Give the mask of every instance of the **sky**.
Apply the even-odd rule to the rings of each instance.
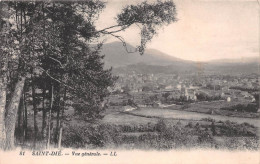
[[[245,0],[175,0],[178,21],[169,25],[158,31],[158,35],[154,37],[150,43],[148,43],[147,48],[156,49],[165,53],[185,60],[204,61],[227,58],[229,59],[236,58],[254,57],[259,56],[259,22],[260,18],[259,11],[259,7],[257,1]],[[107,0],[107,4],[97,23],[97,28],[100,29],[116,24],[115,18],[116,16],[124,6],[142,2],[142,0]],[[139,34],[140,30],[137,26],[132,26],[131,28],[118,34],[124,37],[127,42],[135,46],[139,44],[140,40]],[[106,37],[106,42],[110,42],[117,41],[114,37]],[[148,2],[152,2],[154,0],[148,0]]]

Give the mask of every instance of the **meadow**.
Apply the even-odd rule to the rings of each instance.
[[[157,150],[205,148],[214,149],[243,150],[259,150],[259,140],[257,120],[249,119],[242,119],[231,117],[224,118],[221,116],[211,117],[211,115],[198,113],[166,109],[152,108],[143,108],[129,112],[125,112],[122,110],[113,108],[106,111],[106,115],[102,120],[89,124],[76,124],[67,126],[65,130],[63,144],[64,147],[70,147],[92,149],[108,149],[112,148],[117,149],[128,149]]]

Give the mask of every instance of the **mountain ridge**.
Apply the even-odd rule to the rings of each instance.
[[[155,49],[147,49],[143,55],[140,55],[139,52],[129,53],[126,51],[121,42],[111,42],[113,43],[104,44],[101,53],[105,55],[104,59],[105,63],[105,67],[113,67],[115,68],[133,64],[142,63],[153,65],[157,65],[164,66],[169,65],[177,61],[180,62],[190,62],[192,61],[187,61],[167,54]],[[126,44],[127,49],[130,51],[134,51],[135,49],[134,47],[129,44]]]
[[[105,55],[105,59],[104,60],[106,65],[110,67],[112,66],[113,67],[124,66],[132,64],[142,63],[154,65],[171,65],[172,62],[176,62],[176,61],[188,63],[202,63],[211,64],[230,63],[253,63],[258,62],[260,59],[258,56],[253,57],[231,58],[215,59],[207,61],[195,61],[182,59],[165,53],[160,51],[156,49],[147,49],[143,55],[141,55],[137,52],[133,53],[128,53],[121,42],[112,42],[103,45],[103,50],[100,52]],[[133,51],[136,49],[131,45],[127,43],[126,42],[126,46],[129,51]]]
[[[188,60],[184,60],[167,54],[155,49],[147,49],[143,55],[141,55],[137,52],[133,53],[127,53],[121,42],[111,42],[113,43],[104,44],[101,53],[105,55],[104,59],[105,68],[113,67],[113,72],[117,74],[120,73],[128,73],[133,71],[145,74],[146,73],[179,73],[196,72],[200,71],[202,65],[204,72],[217,73],[233,73],[237,74],[242,73],[257,73],[258,57],[253,57],[234,59],[222,59],[207,61],[199,62]],[[129,44],[126,44],[128,50],[133,51],[135,48]]]

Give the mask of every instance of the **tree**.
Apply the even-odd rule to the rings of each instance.
[[[117,25],[105,28],[101,30],[96,30],[95,23],[99,14],[106,4],[98,0],[90,0],[88,1],[62,2],[0,2],[1,6],[1,17],[0,21],[1,27],[0,69],[1,73],[0,81],[0,89],[1,93],[0,100],[1,104],[0,109],[0,131],[3,132],[0,136],[0,147],[6,149],[14,149],[14,132],[17,112],[21,98],[25,91],[25,88],[32,88],[26,91],[32,96],[32,101],[34,112],[34,121],[36,122],[39,105],[37,97],[44,99],[42,109],[44,112],[49,112],[48,129],[50,128],[52,113],[56,112],[56,141],[60,143],[62,135],[62,127],[64,111],[68,106],[66,103],[68,100],[72,101],[77,112],[89,119],[100,118],[100,114],[104,109],[103,102],[108,93],[107,87],[112,85],[115,79],[111,73],[111,69],[105,70],[101,61],[104,56],[98,55],[103,43],[93,46],[92,42],[99,39],[101,35],[110,35],[122,41],[124,47],[127,48],[123,38],[116,33],[123,31],[133,25],[139,25],[141,32],[141,38],[140,45],[135,49],[142,55],[148,42],[156,35],[158,28],[176,21],[176,17],[175,4],[171,1],[160,1],[150,4],[145,2],[135,5],[126,6],[117,16]],[[45,79],[42,86],[35,81],[38,79]],[[49,105],[49,110],[45,110],[45,98]],[[35,90],[41,90],[41,94],[37,95]],[[48,144],[50,144],[50,130],[48,136]],[[48,90],[50,96],[44,96]],[[38,124],[34,124],[36,133]],[[27,83],[25,86],[25,81],[32,81]]]

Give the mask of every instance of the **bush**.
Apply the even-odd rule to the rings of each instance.
[[[207,118],[203,118],[201,119],[202,121],[215,122],[215,119],[209,117]]]
[[[190,122],[184,127],[193,128],[193,124],[194,123]]]
[[[80,127],[74,126],[72,127],[71,127],[64,129],[64,135],[63,133],[62,143],[64,147],[81,148],[85,147],[86,142],[84,134],[84,130]]]
[[[229,137],[234,136],[256,136],[256,128],[254,126],[247,123],[239,124],[233,122],[227,121],[225,121],[222,125],[217,126],[220,130],[220,132],[222,135],[231,136]]]
[[[258,140],[260,139],[253,137],[255,138],[228,138],[224,144],[224,147],[229,149],[232,150],[245,150],[243,149],[252,150],[259,150],[259,144]]]
[[[160,119],[155,126],[156,131],[160,132],[164,132],[166,129],[167,128],[165,123],[163,119]]]
[[[221,122],[216,122],[213,120],[211,124],[205,125],[201,125],[197,122],[194,126],[191,121],[185,126],[178,123],[174,124],[167,123],[162,118],[155,124],[150,123],[142,125],[107,125],[103,124],[97,125],[71,126],[65,128],[62,142],[64,147],[79,148],[115,148],[140,149],[149,149],[164,150],[180,148],[201,147],[214,147],[235,148],[246,147],[246,149],[256,148],[258,144],[258,140],[245,139],[248,138],[257,138],[256,133],[256,128],[248,123],[239,124],[229,121]],[[214,135],[224,136],[228,136],[228,138],[246,137],[243,141],[239,142],[232,140],[228,144],[226,139],[221,143],[217,143],[217,140],[214,140]]]
[[[62,142],[64,147],[81,148],[85,148],[88,144],[89,148],[95,148],[99,147],[100,148],[105,147],[109,145],[111,146],[112,145],[116,146],[120,141],[120,134],[117,128],[110,125],[97,125],[93,126],[70,126],[65,129],[64,130],[63,142]]]
[[[213,137],[212,133],[207,130],[203,131],[203,132],[199,134],[198,138],[198,142],[201,143],[211,143],[212,145],[213,141]]]

